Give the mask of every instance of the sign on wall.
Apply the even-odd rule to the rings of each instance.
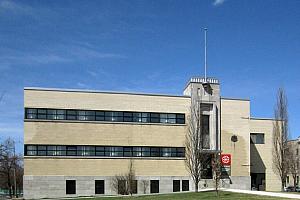
[[[221,174],[222,178],[229,178],[230,175],[231,177],[231,154],[221,154],[221,158],[220,156],[221,162]]]
[[[221,164],[224,166],[230,166],[231,164],[231,154],[221,154]]]

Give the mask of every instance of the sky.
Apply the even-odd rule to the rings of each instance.
[[[127,1],[119,0],[109,1],[100,0],[94,1],[88,0],[74,1],[60,0],[29,1],[0,0],[0,140],[10,136],[17,141],[19,152],[23,150],[23,120],[24,116],[23,99],[23,87],[41,87],[104,90],[181,95],[188,80],[192,77],[204,75],[204,27],[208,27],[208,76],[218,78],[221,83],[221,94],[224,97],[251,99],[251,117],[272,118],[278,87],[285,87],[288,99],[291,139],[300,136],[300,103],[300,77],[300,0],[200,0],[147,0]]]

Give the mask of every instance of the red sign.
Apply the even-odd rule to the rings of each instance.
[[[231,164],[231,154],[221,154],[221,162],[223,166],[230,166]]]

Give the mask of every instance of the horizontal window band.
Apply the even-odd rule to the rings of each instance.
[[[142,146],[106,146],[84,145],[37,145],[25,144],[24,147],[25,156],[49,156],[54,157],[69,156],[92,157],[129,157],[133,158],[138,157],[185,157],[185,147],[164,147]]]
[[[128,159],[145,160],[185,160],[185,157],[106,157],[88,156],[90,157],[84,156],[24,156],[24,159],[101,159],[105,160],[112,159],[117,159],[124,160]]]
[[[116,124],[133,125],[149,125],[166,126],[186,126],[186,124],[178,124],[158,123],[154,123],[148,122],[150,123],[136,122],[125,122],[127,121],[122,122],[118,122],[102,121],[90,121],[72,120],[58,120],[40,119],[24,119],[24,122],[43,122],[60,123],[83,123],[100,124]]]
[[[85,110],[63,109],[41,108],[25,108],[25,119],[51,120],[58,120],[56,121],[65,120],[90,121],[118,122],[126,122],[143,123],[180,124],[185,124],[185,113],[169,113],[147,112],[120,111],[114,111],[92,110]]]

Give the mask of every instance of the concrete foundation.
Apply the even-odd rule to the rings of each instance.
[[[104,195],[109,195],[118,194],[112,186],[112,181],[113,177],[105,176],[24,176],[24,198],[27,199],[54,198],[68,197],[89,196],[99,196],[95,194],[95,180],[105,180],[105,186]],[[138,182],[137,190],[138,188],[138,194],[150,193],[150,180],[159,180],[159,193],[169,193],[173,192],[173,180],[180,180],[180,189],[182,192],[182,180],[189,180],[189,190],[193,191],[195,187],[192,180],[188,177],[174,176],[139,176],[135,178]],[[245,189],[250,190],[251,184],[251,180],[250,176],[248,177],[231,177],[231,179],[225,179],[221,181],[220,186],[224,188],[239,189]],[[66,194],[66,180],[76,180],[76,194]],[[200,180],[199,189],[208,188],[214,188],[214,181],[211,179]],[[146,182],[147,187],[144,186]]]

